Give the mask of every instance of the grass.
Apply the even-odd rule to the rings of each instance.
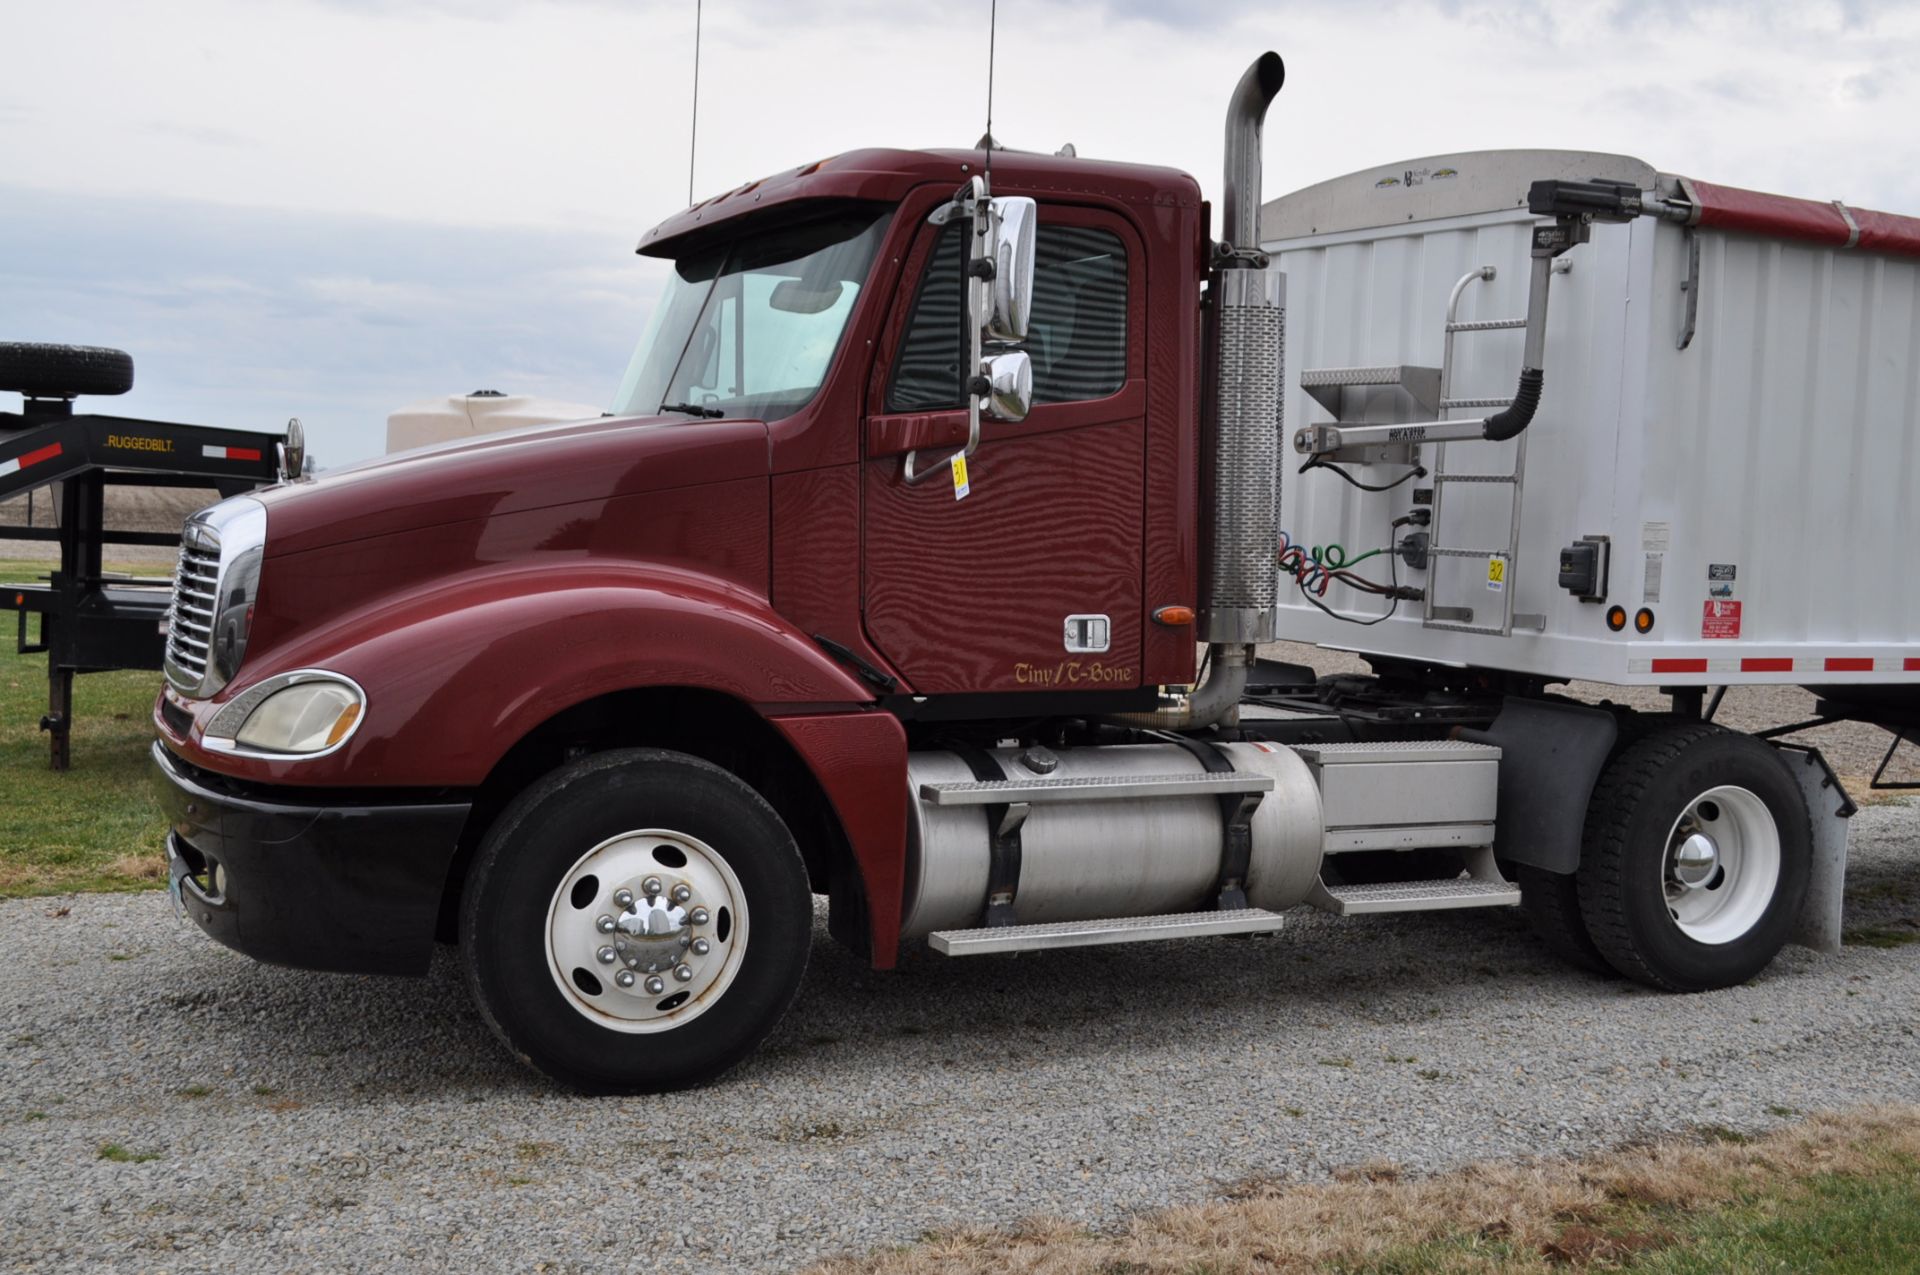
[[[146,1163],[161,1159],[159,1153],[133,1151],[120,1144],[108,1143],[101,1146],[97,1154],[98,1158],[117,1163]]]
[[[58,774],[48,768],[48,738],[37,726],[47,710],[46,656],[17,654],[11,630],[0,637],[0,791],[6,792],[8,818],[0,824],[0,898],[84,890],[150,889],[163,883],[164,864],[161,847],[165,824],[148,786],[147,751],[152,735],[150,715],[160,676],[156,671],[115,671],[81,675],[75,681],[71,770]],[[44,562],[0,560],[0,582],[30,581],[48,569]],[[161,574],[162,568],[116,566],[112,569]]]
[[[1029,1221],[1010,1231],[970,1230],[930,1236],[907,1248],[817,1264],[812,1275],[1245,1275],[1282,1270],[1347,1275],[1544,1275],[1548,1272],[1618,1270],[1674,1275],[1759,1271],[1920,1274],[1920,1107],[1898,1107],[1822,1116],[1756,1137],[1719,1129],[1576,1160],[1480,1164],[1425,1178],[1402,1175],[1388,1165],[1367,1165],[1315,1185],[1244,1183],[1219,1202],[1144,1215],[1113,1232],[1096,1232],[1050,1220]]]

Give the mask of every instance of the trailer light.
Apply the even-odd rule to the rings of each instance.
[[[1643,634],[1650,632],[1653,628],[1655,623],[1654,613],[1649,609],[1643,607],[1635,614],[1634,625],[1637,632]]]
[[[1190,625],[1194,622],[1195,614],[1191,607],[1175,605],[1160,607],[1152,614],[1155,622],[1168,627],[1182,627]]]
[[[1627,613],[1624,607],[1617,604],[1608,609],[1606,613],[1606,624],[1611,631],[1618,632],[1625,628],[1627,621]]]
[[[365,695],[355,683],[339,675],[319,670],[305,670],[268,678],[224,706],[207,725],[202,742],[209,750],[264,756],[309,757],[332,751],[345,743],[364,717]]]

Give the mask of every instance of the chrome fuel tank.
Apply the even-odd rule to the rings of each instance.
[[[1219,797],[1203,795],[1033,805],[1022,828],[1017,910],[1023,924],[1175,913],[1207,907],[1220,872],[1224,824]],[[922,937],[934,930],[978,925],[988,892],[991,841],[983,807],[934,806],[918,798],[922,784],[967,783],[976,778],[962,758],[944,750],[910,754],[909,852],[903,937]],[[1308,766],[1292,750],[1273,744],[1241,743],[1218,746],[1238,771],[1270,776],[1275,786],[1263,796],[1253,816],[1248,894],[1251,905],[1276,911],[1302,901],[1317,878],[1323,843],[1321,799]],[[1049,780],[1205,774],[1198,759],[1176,744],[1151,744],[1063,750]],[[1034,777],[1019,749],[1003,748],[991,752],[1008,777]]]

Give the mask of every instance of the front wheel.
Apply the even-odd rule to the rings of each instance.
[[[486,837],[463,895],[461,939],[469,985],[488,1025],[517,1057],[556,1080],[590,1091],[656,1091],[700,1083],[730,1068],[770,1033],[797,993],[811,938],[811,896],[802,859],[785,825],[759,794],[732,775],[696,757],[637,748],[583,758],[540,781],[510,805]]]
[[[1761,971],[1783,947],[1804,904],[1811,868],[1811,824],[1803,793],[1772,748],[1753,738],[1699,722],[1654,731],[1612,759],[1591,796],[1577,889],[1581,913],[1594,945],[1621,974],[1666,990],[1697,991],[1738,985]]]

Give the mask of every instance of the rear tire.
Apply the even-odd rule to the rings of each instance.
[[[123,351],[111,348],[42,343],[0,342],[0,391],[19,392],[34,398],[69,398],[80,395],[120,395],[132,389],[134,372],[132,357]]]
[[[766,801],[737,777],[701,759],[662,750],[634,749],[597,754],[556,771],[519,796],[500,816],[479,850],[462,899],[460,932],[468,984],[485,1021],[516,1057],[555,1080],[589,1092],[650,1092],[696,1085],[727,1071],[774,1028],[797,994],[809,952],[813,913],[805,865],[789,831]]]
[[[1590,937],[1581,911],[1577,875],[1556,873],[1528,865],[1512,865],[1511,872],[1522,893],[1522,906],[1536,935],[1553,955],[1576,968],[1607,978],[1618,978],[1618,972]]]
[[[1700,991],[1739,985],[1766,967],[1784,945],[1804,904],[1811,868],[1812,834],[1803,793],[1772,748],[1754,738],[1698,722],[1652,731],[1609,762],[1590,801],[1578,890],[1582,918],[1594,944],[1618,972],[1648,985],[1672,991]]]
[[[1522,906],[1535,933],[1552,954],[1573,967],[1610,979],[1620,975],[1590,936],[1580,905],[1577,873],[1558,873],[1529,865],[1505,864],[1505,868],[1522,890]],[[1645,735],[1686,722],[1668,714],[1616,713],[1617,735],[1608,766]]]

